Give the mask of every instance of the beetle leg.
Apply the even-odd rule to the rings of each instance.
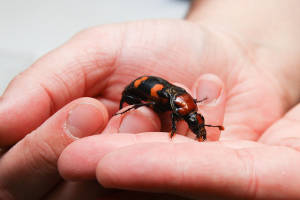
[[[204,135],[198,134],[196,137],[199,142],[202,142],[206,140],[206,134]]]
[[[174,97],[169,99],[171,100],[169,101],[171,109],[172,109],[173,113],[175,112],[176,114],[178,110],[176,107],[174,103],[174,99],[176,99]],[[174,117],[172,113],[172,119],[176,117],[175,116]]]
[[[122,109],[123,107],[123,105],[125,102],[131,105],[139,104],[141,103],[141,99],[134,96],[127,95],[123,95],[121,100],[120,103],[119,109]]]
[[[124,111],[118,113],[118,112],[114,114],[114,116],[117,115],[123,114],[133,109],[136,109],[143,106],[148,106],[156,104],[153,102],[148,102],[146,103],[141,103],[135,104],[131,107],[129,108]]]
[[[123,97],[122,97],[121,101],[120,99],[119,109],[122,109],[123,105],[125,101]]]
[[[178,116],[176,115],[178,112],[178,110],[174,104],[173,98],[172,100],[170,97],[170,105],[172,109],[171,120],[172,118],[172,130],[170,134],[171,139],[174,135],[176,131],[176,121],[178,120]]]
[[[173,112],[171,115],[172,123],[172,129],[170,135],[171,138],[175,135],[176,131],[176,121],[177,121],[175,116]]]

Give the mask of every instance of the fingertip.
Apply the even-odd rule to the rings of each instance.
[[[108,112],[106,108],[101,102],[97,100],[92,98],[85,97],[76,100],[69,105],[71,107],[68,113],[64,128],[67,137],[70,137],[73,142],[63,149],[59,157],[58,162],[58,169],[61,174],[63,178],[70,180],[75,180],[80,179],[83,175],[83,179],[91,179],[95,175],[87,173],[82,174],[80,169],[85,168],[90,168],[88,160],[93,158],[94,152],[89,151],[96,145],[87,139],[87,145],[80,145],[82,144],[81,140],[77,140],[77,139],[88,136],[99,132],[103,130],[107,123],[109,117]]]
[[[70,145],[66,147],[60,155],[58,159],[57,164],[58,171],[61,177],[66,180],[73,180],[73,176],[74,172],[76,175],[76,171],[71,173],[69,172],[71,172],[70,168],[67,168],[64,166],[68,165],[73,166],[74,161],[73,156],[74,153],[71,147],[71,150],[69,150],[71,145]],[[75,140],[72,144],[76,143],[76,141]]]
[[[225,108],[226,99],[225,86],[223,81],[217,76],[213,74],[203,74],[196,80],[192,89],[193,92],[198,100],[203,100],[203,103],[199,103],[199,112],[204,116],[205,120],[205,124],[216,126],[221,126],[219,127],[206,127],[208,133],[207,136],[208,141],[215,141],[219,139],[222,130],[224,130],[223,124]]]
[[[112,134],[106,135],[100,134],[102,135],[95,135],[83,138],[75,141],[71,144],[66,147],[60,155],[58,162],[58,170],[61,176],[66,180],[76,181],[87,180],[95,179],[95,169],[98,161],[102,158],[104,154],[119,146],[125,145],[127,141],[125,139],[125,144],[118,140],[117,136],[122,139],[122,136],[127,136],[125,134],[119,135]]]
[[[95,179],[96,175],[95,173],[98,163],[105,155],[118,149],[138,143],[170,143],[195,142],[195,141],[183,136],[177,135],[170,139],[167,133],[155,132],[146,132],[148,133],[132,134],[128,133],[118,134],[103,134],[86,137],[76,141],[69,145],[64,150],[61,154],[58,160],[58,168],[61,176],[67,180],[80,180]]]
[[[224,91],[224,84],[222,80],[217,76],[213,74],[202,74],[195,82],[193,88],[193,92],[196,96],[198,100],[204,100],[205,106],[218,106],[218,105],[223,103]]]
[[[105,154],[118,148],[124,146],[129,145],[135,142],[135,134],[101,134],[87,137],[80,139],[67,146],[61,154],[58,160],[58,169],[62,177],[67,180],[74,180],[78,181],[83,180],[95,179],[95,170],[98,162]]]
[[[119,132],[124,132],[137,133],[142,132],[159,131],[161,127],[160,121],[158,116],[157,115],[153,110],[146,107],[142,107],[133,112],[131,112],[124,116],[123,117],[122,121],[119,128]]]
[[[76,138],[80,138],[103,130],[106,125],[108,121],[108,112],[105,106],[99,101],[95,99],[86,97],[85,98],[81,98],[75,101],[71,107],[72,107],[68,113],[67,119],[65,123],[65,128],[66,132]]]
[[[102,186],[106,188],[110,188],[114,187],[114,178],[113,178],[115,173],[116,174],[114,171],[115,167],[110,164],[113,163],[113,162],[114,156],[107,155],[103,158],[97,163],[95,170],[95,175],[97,180]],[[112,154],[114,155],[114,153],[109,153]]]
[[[84,148],[87,147],[92,147],[90,146],[90,142],[88,146],[82,145],[79,139],[68,146],[67,146],[61,154],[58,160],[57,165],[59,174],[66,180],[74,181],[79,180],[86,180],[94,178],[94,173],[90,170],[84,170],[87,169],[93,169],[92,165],[91,167],[91,162],[87,162],[93,159],[95,154],[94,153],[89,151],[92,148]]]
[[[160,131],[161,127],[161,122],[158,116],[152,109],[146,107],[142,107],[135,110],[132,110],[120,115],[115,115],[117,116],[112,117],[107,126],[103,132],[106,133],[138,133],[143,132]],[[129,107],[126,107],[125,110]]]

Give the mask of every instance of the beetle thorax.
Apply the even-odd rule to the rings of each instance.
[[[177,112],[182,116],[188,115],[189,113],[197,111],[197,106],[192,97],[192,96],[187,93],[184,93],[175,97],[174,103],[177,109]]]

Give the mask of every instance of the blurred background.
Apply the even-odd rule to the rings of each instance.
[[[189,0],[91,0],[53,0],[49,1],[33,0],[19,1],[21,0],[0,0],[0,95],[4,91],[7,85],[12,78],[20,72],[29,67],[35,60],[49,51],[61,45],[76,33],[83,29],[93,26],[104,24],[144,19],[173,18],[183,18],[189,7]]]

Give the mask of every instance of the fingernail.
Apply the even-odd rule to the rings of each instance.
[[[96,107],[90,104],[77,104],[73,109],[69,111],[65,126],[67,133],[73,136],[73,137],[80,138],[91,135],[97,132],[104,124],[103,116],[100,110]]]
[[[199,78],[196,82],[196,91],[197,100],[207,99],[204,101],[207,105],[209,103],[214,104],[212,103],[217,103],[217,101],[221,94],[223,89],[223,84],[221,80],[216,76],[211,74],[206,74]]]
[[[148,108],[142,107],[134,111],[128,112],[123,118],[119,128],[119,132],[128,133],[136,133],[152,131],[159,131],[161,126],[160,123],[158,116],[151,110]]]

